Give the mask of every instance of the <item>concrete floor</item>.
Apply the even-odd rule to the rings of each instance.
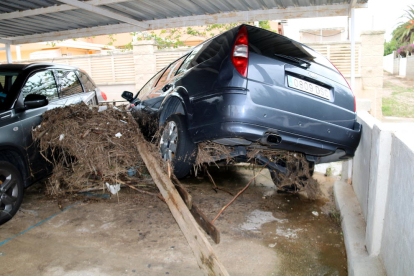
[[[119,195],[119,203],[116,195],[110,199],[92,197],[88,200],[79,196],[61,201],[62,208],[71,207],[61,213],[56,200],[45,197],[37,184],[27,190],[21,209],[13,220],[0,227],[0,275],[202,275],[183,235],[174,220],[166,204],[155,197],[138,193],[124,188]],[[231,275],[346,275],[346,255],[341,232],[331,198],[332,186],[335,179],[325,177],[318,172],[315,176],[322,185],[323,195],[320,199],[313,201],[302,195],[277,194],[266,170],[256,180],[256,184],[248,188],[222,215],[215,224],[221,232],[221,243],[216,245],[210,240],[216,253]],[[230,201],[233,196],[221,191],[215,194],[210,183],[203,179],[189,178],[183,182],[193,196],[194,201],[211,220],[224,205]],[[251,178],[254,171],[240,168],[212,172],[215,182],[236,194]],[[4,243],[4,241],[29,228],[33,228]],[[37,226],[33,226],[47,218],[51,218]]]

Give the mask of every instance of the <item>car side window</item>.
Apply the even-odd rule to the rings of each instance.
[[[74,71],[66,70],[57,70],[58,81],[59,85],[60,95],[62,97],[68,96],[80,93],[84,93],[83,92],[82,86],[77,76]]]
[[[52,100],[58,98],[58,91],[55,79],[53,73],[50,71],[43,71],[32,74],[26,82],[22,90],[23,99],[30,94],[38,94],[46,96],[48,100]]]
[[[83,85],[85,92],[90,92],[95,90],[96,88],[95,84],[94,83],[87,74],[81,71],[77,71],[78,75],[80,80]]]
[[[185,57],[183,57],[170,64],[169,67],[168,67],[160,78],[156,85],[156,87],[163,87],[168,81],[172,76],[174,76],[173,72],[175,72],[179,66],[183,61]]]
[[[204,44],[201,44],[194,48],[193,50],[187,57],[180,67],[177,73],[178,74],[179,74],[186,71],[194,66],[195,65],[191,65],[191,62],[200,50],[202,49],[203,45]]]
[[[168,78],[169,79],[175,75],[176,75],[178,71],[183,63],[187,56],[188,55],[186,55],[182,57],[173,64],[169,75]]]
[[[138,93],[138,98],[142,101],[149,99],[148,97],[152,89],[156,82],[165,70],[166,69],[164,69],[159,72],[144,85]]]

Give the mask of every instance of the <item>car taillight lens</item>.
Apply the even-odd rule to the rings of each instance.
[[[103,91],[100,92],[102,97],[105,101],[107,101],[107,97],[105,93]]]
[[[232,58],[232,62],[236,69],[242,76],[247,77],[248,55],[248,39],[246,26],[242,26],[239,31],[236,38],[235,43],[233,47]]]
[[[354,112],[356,112],[356,98],[354,93],[346,78],[345,78],[335,65],[330,62],[340,74],[343,78],[347,84],[353,95],[354,99]]]

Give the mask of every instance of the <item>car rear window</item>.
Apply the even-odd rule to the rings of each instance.
[[[83,93],[82,85],[81,84],[75,72],[71,71],[62,70],[58,70],[57,73],[59,85],[59,88],[61,97],[69,96],[74,94]]]
[[[320,54],[308,47],[304,45],[281,35],[277,34],[273,32],[262,29],[249,26],[246,26],[248,30],[249,50],[262,55],[273,58],[276,58],[275,54],[283,55],[298,58],[317,63],[335,71],[336,69],[324,56]]]
[[[78,73],[78,75],[84,87],[86,93],[87,92],[94,91],[96,88],[95,84],[93,82],[87,74],[81,71],[77,71]]]
[[[0,72],[0,110],[4,110],[8,108],[9,104],[7,103],[10,102],[10,98],[17,96],[15,95],[11,95],[11,88],[19,73],[15,72]]]

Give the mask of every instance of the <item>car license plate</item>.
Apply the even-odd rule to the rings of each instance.
[[[313,84],[313,83],[288,75],[288,86],[302,91],[330,100],[331,99],[330,94],[331,96],[330,90],[321,86]]]

